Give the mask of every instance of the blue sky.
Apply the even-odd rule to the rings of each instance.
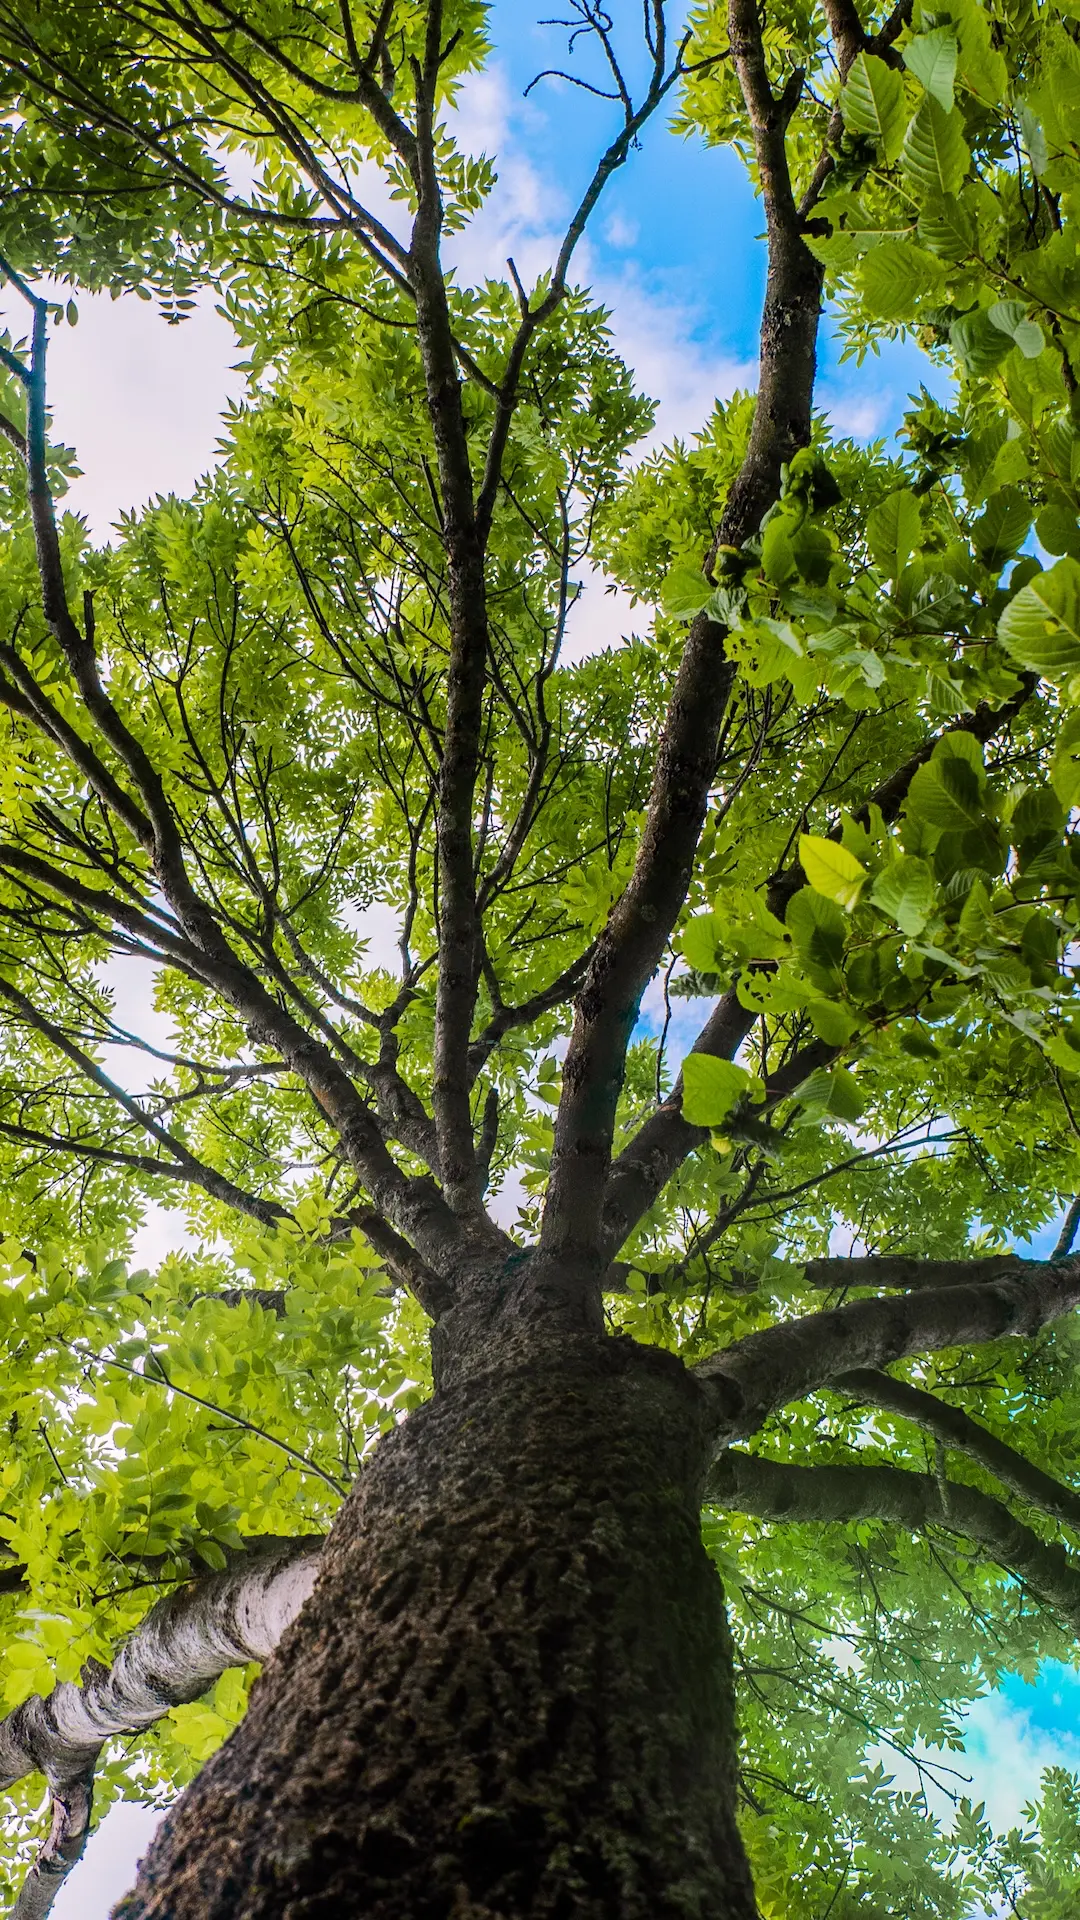
[[[608,285],[633,283],[652,301],[680,312],[684,338],[710,359],[753,362],[765,276],[761,210],[737,154],[671,133],[671,111],[665,104],[643,133],[640,147],[610,182],[589,233],[587,275],[606,293]],[[533,9],[516,0],[495,0],[492,17],[498,67],[514,105],[507,132],[524,135],[533,153],[542,156],[543,182],[552,200],[572,206],[603,145],[619,128],[618,109],[558,79],[543,79],[524,97],[529,81],[550,66],[599,82],[603,71],[582,42],[571,56],[567,30],[538,24]],[[894,427],[906,393],[922,379],[938,389],[947,383],[913,345],[888,343],[863,373],[839,360],[840,346],[827,323],[820,343],[820,403],[859,420],[867,436]],[[631,21],[621,42],[628,74],[644,78],[636,30],[639,8],[614,7],[614,18]]]
[[[672,137],[661,117],[608,191],[578,260],[578,272],[612,308],[615,332],[643,387],[660,402],[659,439],[703,425],[715,397],[752,381],[764,268],[760,212],[735,156]],[[118,513],[161,491],[186,491],[209,462],[225,398],[239,389],[230,332],[207,304],[184,328],[166,329],[149,307],[130,301],[82,301],[79,329],[60,329],[51,350],[51,391],[58,436],[76,444],[85,470],[72,499],[103,538]],[[501,182],[492,205],[455,250],[463,274],[498,272],[510,251],[527,277],[550,262],[562,226],[612,125],[612,109],[563,83],[545,82],[524,101],[523,88],[540,68],[565,62],[566,33],[534,25],[536,10],[519,0],[496,0],[492,17],[498,57],[492,70],[466,92],[460,116],[474,146],[499,154]],[[1080,1678],[1055,1668],[1034,1689],[1012,1680],[972,1713],[968,1759],[975,1794],[1006,1824],[1037,1785],[1039,1769],[1055,1759],[1080,1767]],[[839,363],[837,347],[825,328],[819,396],[841,428],[868,439],[893,429],[906,393],[923,379],[942,384],[913,347],[893,347],[860,370]],[[123,1808],[110,1818],[56,1904],[56,1920],[102,1920],[130,1880],[135,1859],[148,1837],[148,1816]],[[618,638],[629,616],[591,582],[583,598],[579,637],[582,648]],[[164,1252],[178,1222],[174,1214],[152,1222],[142,1257]],[[623,0],[615,15],[636,23],[640,7]]]

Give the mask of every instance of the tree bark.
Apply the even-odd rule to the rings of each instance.
[[[672,1355],[584,1332],[490,1348],[486,1371],[459,1376],[381,1445],[336,1522],[314,1593],[255,1687],[247,1718],[171,1814],[115,1920],[520,1920],[755,1920],[757,1911],[735,1820],[736,1756],[731,1658],[720,1584],[700,1542],[699,1509],[711,1448],[707,1395]]]

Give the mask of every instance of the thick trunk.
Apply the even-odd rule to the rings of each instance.
[[[501,1366],[450,1385],[381,1446],[335,1526],[314,1594],[255,1688],[246,1721],[195,1783],[164,1827],[118,1920],[516,1920],[518,1916],[567,1920],[754,1920],[756,1910],[734,1818],[735,1762],[730,1654],[719,1583],[700,1545],[698,1510],[708,1448],[700,1390],[671,1356],[622,1342],[578,1334],[508,1355]]]

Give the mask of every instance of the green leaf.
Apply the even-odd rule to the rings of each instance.
[[[1026,358],[1036,358],[1045,350],[1045,337],[1040,326],[1028,317],[1027,310],[1023,303],[1015,300],[996,301],[985,311],[991,324],[1007,335]]]
[[[869,250],[863,258],[859,280],[866,312],[883,319],[900,321],[910,319],[921,300],[940,301],[944,284],[944,271],[938,259],[930,252],[911,241],[887,240]]]
[[[956,197],[938,202],[931,200],[925,203],[920,210],[918,221],[919,238],[932,253],[949,262],[956,262],[966,259],[975,249],[977,242],[977,230],[975,222],[967,208]]]
[[[928,94],[921,103],[908,128],[903,142],[902,163],[905,172],[918,191],[938,202],[958,193],[970,166],[970,153],[964,138],[961,119],[958,112],[946,112],[937,100]]]
[[[691,1053],[684,1058],[682,1070],[683,1086],[682,1113],[691,1126],[719,1127],[750,1086],[751,1076],[748,1070],[734,1062],[700,1053]]]
[[[993,324],[985,310],[979,309],[954,320],[950,326],[950,340],[965,370],[972,376],[979,377],[994,370],[1007,355],[1013,343],[1004,331]]]
[[[1045,507],[1037,516],[1035,523],[1035,533],[1040,545],[1052,556],[1070,554],[1075,558],[1080,558],[1080,519],[1074,509],[1060,502],[1053,502]]]
[[[842,1066],[831,1070],[819,1069],[812,1073],[797,1091],[796,1098],[807,1111],[809,1117],[830,1116],[848,1122],[855,1122],[863,1114],[865,1104],[858,1084],[851,1073]]]
[[[1019,664],[1055,682],[1066,681],[1080,671],[1080,562],[1067,556],[1029,582],[1013,597],[999,619],[998,636],[1010,657]]]
[[[672,568],[664,580],[660,594],[660,606],[669,617],[679,620],[691,619],[706,606],[715,589],[700,569],[687,564],[679,564]]]
[[[1080,710],[1065,715],[1056,742],[1051,767],[1051,780],[1054,792],[1063,806],[1070,809],[1080,803]]]
[[[1006,486],[992,495],[985,509],[972,525],[972,540],[981,561],[996,571],[1021,547],[1030,529],[1032,517],[1030,504],[1018,487]]]
[[[809,884],[815,891],[849,911],[856,905],[867,878],[866,870],[859,860],[840,843],[822,837],[802,835],[799,841],[799,858]]]
[[[1046,172],[1049,159],[1048,145],[1045,132],[1037,115],[1026,101],[1017,100],[1017,113],[1025,146],[1034,174],[1039,177]]]
[[[847,935],[847,923],[844,912],[835,904],[810,886],[800,890],[787,905],[785,924],[795,943],[800,958],[810,978],[828,994],[838,985]]]
[[[900,1035],[898,1041],[900,1049],[907,1054],[918,1059],[940,1059],[940,1049],[930,1036],[917,1027]]]
[[[936,760],[957,758],[965,760],[973,769],[981,788],[985,778],[985,761],[983,748],[977,736],[971,730],[958,728],[951,731],[936,743],[932,757]]]
[[[712,913],[690,923],[690,927],[700,927],[700,933],[692,936],[694,959],[686,942],[686,930],[683,937],[683,950],[693,967],[705,973],[715,971],[721,951],[738,960],[775,958],[781,956],[790,944],[783,924],[769,909],[761,892],[754,887],[737,887],[723,889]]]
[[[859,1026],[859,1018],[851,1008],[838,1002],[820,999],[809,1002],[806,1011],[816,1034],[829,1046],[840,1047],[847,1043]]]
[[[959,45],[952,27],[942,26],[916,36],[903,49],[904,64],[947,114],[954,107],[954,86]]]
[[[798,530],[798,520],[791,514],[779,508],[765,523],[765,531],[761,537],[761,572],[776,586],[782,586],[799,570],[794,545],[794,535]]]
[[[836,551],[835,545],[827,530],[808,519],[790,535],[790,549],[800,578],[810,586],[823,587],[828,583],[831,567]]]
[[[917,770],[910,784],[906,805],[907,814],[932,826],[947,830],[961,831],[982,823],[984,816],[981,785],[969,761],[963,757],[936,757]]]
[[[721,931],[721,923],[718,916],[710,912],[695,917],[683,927],[680,938],[682,952],[689,965],[697,972],[708,974],[716,970],[717,952]]]
[[[912,490],[905,487],[896,490],[868,514],[866,522],[866,537],[871,556],[888,578],[895,580],[920,541],[922,534],[922,517],[920,503]]]
[[[852,63],[840,98],[844,124],[849,131],[869,135],[879,147],[885,160],[890,163],[899,155],[904,135],[904,111],[903,86],[899,75],[877,56],[860,52]]]
[[[888,865],[875,877],[871,891],[872,903],[897,923],[903,933],[913,936],[920,934],[934,912],[937,898],[937,889],[930,866],[919,857],[906,855]]]

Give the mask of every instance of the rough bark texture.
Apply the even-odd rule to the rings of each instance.
[[[384,1443],[342,1511],[314,1594],[256,1687],[246,1720],[189,1791],[160,1834],[116,1920],[512,1920],[525,1916],[557,1920],[755,1920],[756,1908],[734,1818],[736,1768],[730,1654],[720,1586],[700,1543],[699,1506],[710,1446],[704,1393],[670,1355],[582,1334],[501,1353],[490,1371],[455,1381]]]

